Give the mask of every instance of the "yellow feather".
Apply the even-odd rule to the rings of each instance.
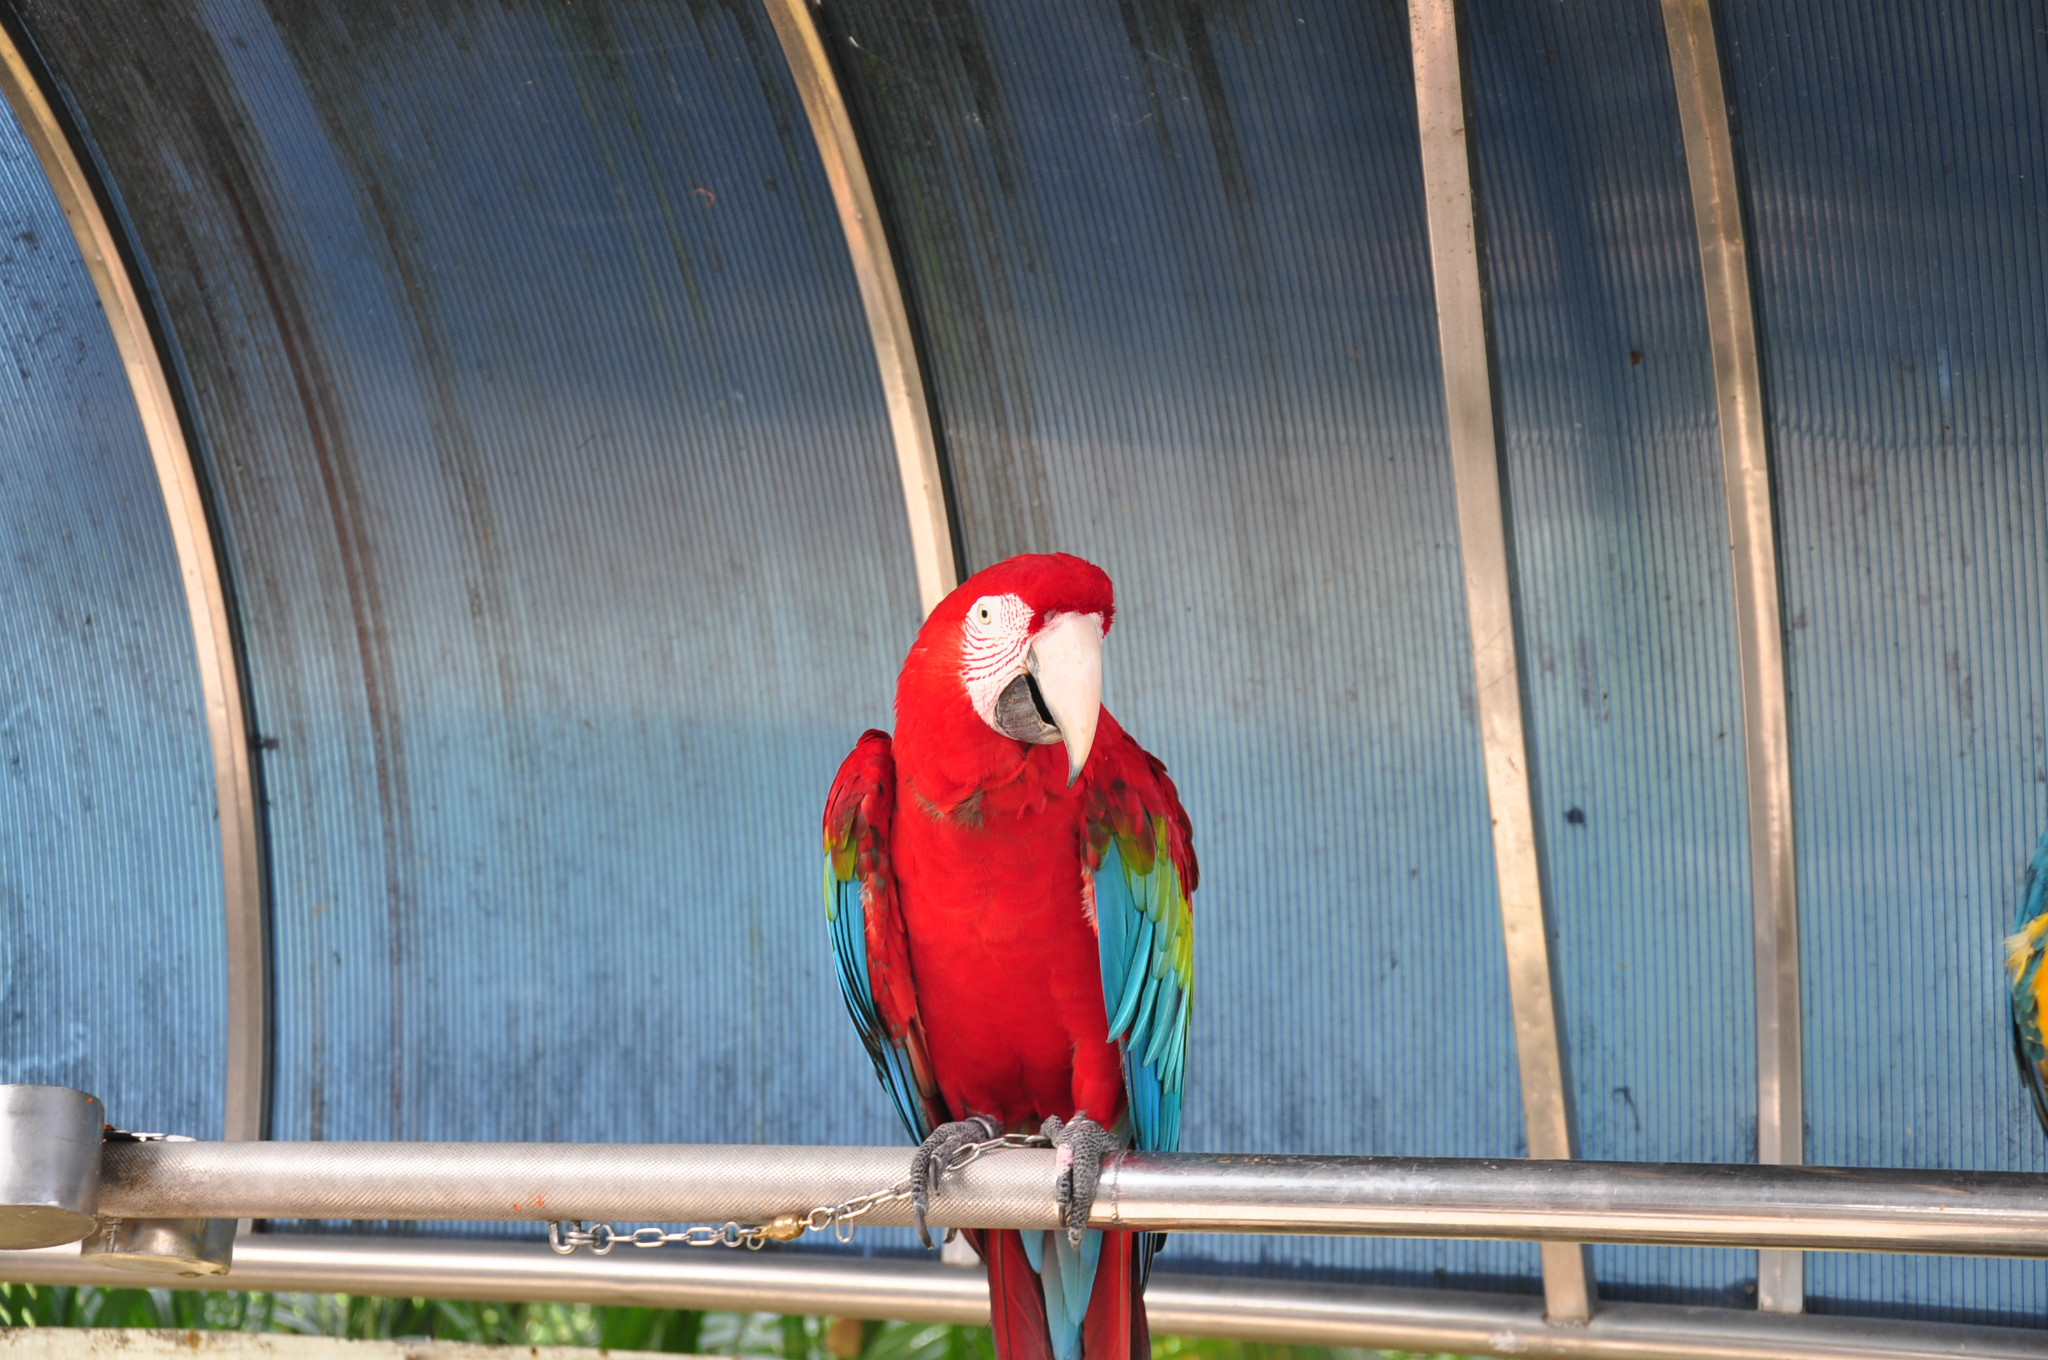
[[[2013,982],[2017,982],[2031,955],[2041,946],[2044,936],[2048,936],[2048,913],[2031,921],[2020,931],[2005,938],[2004,943],[2007,969]]]

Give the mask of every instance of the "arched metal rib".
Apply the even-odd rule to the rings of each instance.
[[[1576,1155],[1569,1083],[1549,940],[1524,722],[1524,706],[1517,645],[1512,560],[1500,463],[1490,339],[1456,0],[1410,0],[1409,10],[1419,135],[1463,572],[1523,1109],[1530,1158],[1567,1159]],[[1595,1293],[1586,1250],[1578,1243],[1547,1242],[1541,1247],[1547,1314],[1561,1321],[1590,1317]]]
[[[1733,581],[1744,726],[1757,1011],[1758,1157],[1764,1163],[1797,1165],[1803,1162],[1801,994],[1786,683],[1776,551],[1755,314],[1751,297],[1727,102],[1708,0],[1663,0],[1662,8],[1690,180],[1714,367]],[[1763,1251],[1758,1256],[1758,1308],[1793,1314],[1803,1310],[1803,1257],[1795,1251]]]
[[[926,614],[959,583],[959,568],[929,403],[907,309],[874,194],[846,106],[806,0],[764,0],[811,125],[840,218],[870,330],[895,445],[922,607]]]
[[[100,206],[81,160],[11,35],[0,29],[0,90],[31,145],[69,224],[108,321],[133,394],[165,506],[195,643],[214,767],[227,928],[227,1061],[224,1133],[230,1139],[260,1138],[266,1109],[269,1042],[268,941],[252,752],[228,607],[197,473],[139,294],[119,251],[117,235]]]

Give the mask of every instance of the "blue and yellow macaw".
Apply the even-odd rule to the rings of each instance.
[[[2048,956],[2048,831],[2044,831],[2030,863],[2013,933],[2005,939],[2005,962],[2010,981],[2010,1007],[2014,1056],[2044,1132],[2048,1132],[2048,1041],[2044,1041],[2043,1016],[2048,1010],[2048,969],[2043,968],[2044,956]]]

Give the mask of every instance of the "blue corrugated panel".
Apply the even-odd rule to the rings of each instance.
[[[31,27],[94,137],[160,289],[216,480],[242,599],[270,799],[279,1000],[275,1133],[290,1138],[874,1142],[898,1137],[833,985],[819,893],[818,813],[835,767],[863,726],[886,723],[893,671],[919,618],[899,489],[865,325],[830,197],[774,35],[751,6],[620,4],[262,6],[225,0],[205,7],[30,5]]]
[[[2025,1104],[2007,1048],[1999,939],[2009,927],[2026,857],[2048,816],[2043,722],[2048,716],[2048,48],[2038,4],[1757,3],[1719,8],[1751,218],[1778,486],[1789,637],[1804,969],[1810,1160],[1843,1164],[2048,1170],[2048,1146]],[[2048,1264],[1821,1255],[1811,1267],[1815,1309],[2048,1320]]]
[[[225,1047],[224,907],[211,758],[194,645],[164,506],[118,352],[62,211],[17,123],[0,107],[0,568],[0,1081],[53,1083],[91,1090],[123,1127],[221,1136]]]
[[[1103,563],[1120,590],[1107,661],[1110,706],[1172,770],[1194,820],[1204,879],[1196,905],[1198,990],[1185,1145],[1199,1149],[1508,1156],[1523,1147],[1456,543],[1404,17],[1398,7],[1311,3],[1229,8],[1076,2],[1053,5],[847,3],[826,12],[926,331],[972,566],[1022,550],[1071,549]],[[1503,1244],[1175,1237],[1168,1259],[1418,1279],[1530,1280],[1534,1249]]]
[[[895,1139],[828,977],[815,883],[817,802],[855,731],[878,721],[916,614],[892,460],[844,248],[778,48],[750,5],[87,6],[25,0],[26,21],[90,133],[157,290],[223,515],[269,780],[278,944],[278,1132],[298,1137]],[[848,5],[826,16],[921,313],[972,560],[1055,546],[1094,555],[1121,584],[1110,701],[1181,780],[1205,860],[1190,1147],[1509,1155],[1521,1146],[1443,434],[1404,21],[1399,7]],[[2003,1053],[1996,942],[2048,800],[2042,752],[2045,486],[2044,55],[2020,7],[1744,7],[1722,15],[1753,219],[1787,575],[1815,1161],[2048,1167]],[[1737,723],[1710,395],[1679,147],[1649,6],[1545,13],[1486,2],[1473,7],[1480,149],[1535,700],[1534,739],[1586,1149],[1597,1155],[1743,1159],[1753,1116]],[[79,873],[107,874],[122,836],[201,931],[217,932],[218,873],[204,760],[188,650],[154,492],[138,454],[89,501],[56,495],[6,524],[50,582],[9,619],[106,593],[133,639],[93,669],[41,640],[0,654],[49,695],[136,684],[81,715],[38,798],[130,799]],[[1818,1306],[2040,1317],[2040,1266],[1819,1257]],[[1181,1238],[1180,1261],[1530,1284],[1534,1251],[1500,1245]],[[136,439],[104,338],[76,287],[53,312],[102,349],[64,369],[31,363],[14,411],[88,422],[4,474],[34,488],[60,446],[102,480]],[[137,1121],[217,1128],[218,975],[191,973],[216,1028],[150,1053]],[[1748,1270],[1735,1256],[1601,1252],[1617,1293],[1725,1294]],[[84,877],[94,904],[7,939],[131,938],[118,885]],[[166,986],[165,958],[218,959],[218,933],[152,945],[135,985]],[[47,1064],[88,1049],[53,1031],[14,1049]],[[35,992],[21,1024],[86,1013]],[[178,814],[203,832],[176,863]]]
[[[1754,1160],[1756,1106],[1751,932],[1740,701],[1713,378],[1688,182],[1659,6],[1652,0],[1584,6],[1474,0],[1470,10],[1475,123],[1532,708],[1532,745],[1583,1157],[1616,1160],[1738,1162]],[[1754,1295],[1752,1253],[1600,1247],[1593,1258],[1603,1296],[1739,1303]]]

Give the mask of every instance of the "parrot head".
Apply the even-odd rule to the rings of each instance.
[[[899,741],[946,746],[946,763],[967,775],[969,764],[990,775],[1029,756],[1032,747],[1064,745],[1067,785],[1080,776],[1095,738],[1101,708],[1103,639],[1115,614],[1112,584],[1102,569],[1068,553],[1015,556],[975,574],[940,602],[923,626],[905,664],[898,691]]]

